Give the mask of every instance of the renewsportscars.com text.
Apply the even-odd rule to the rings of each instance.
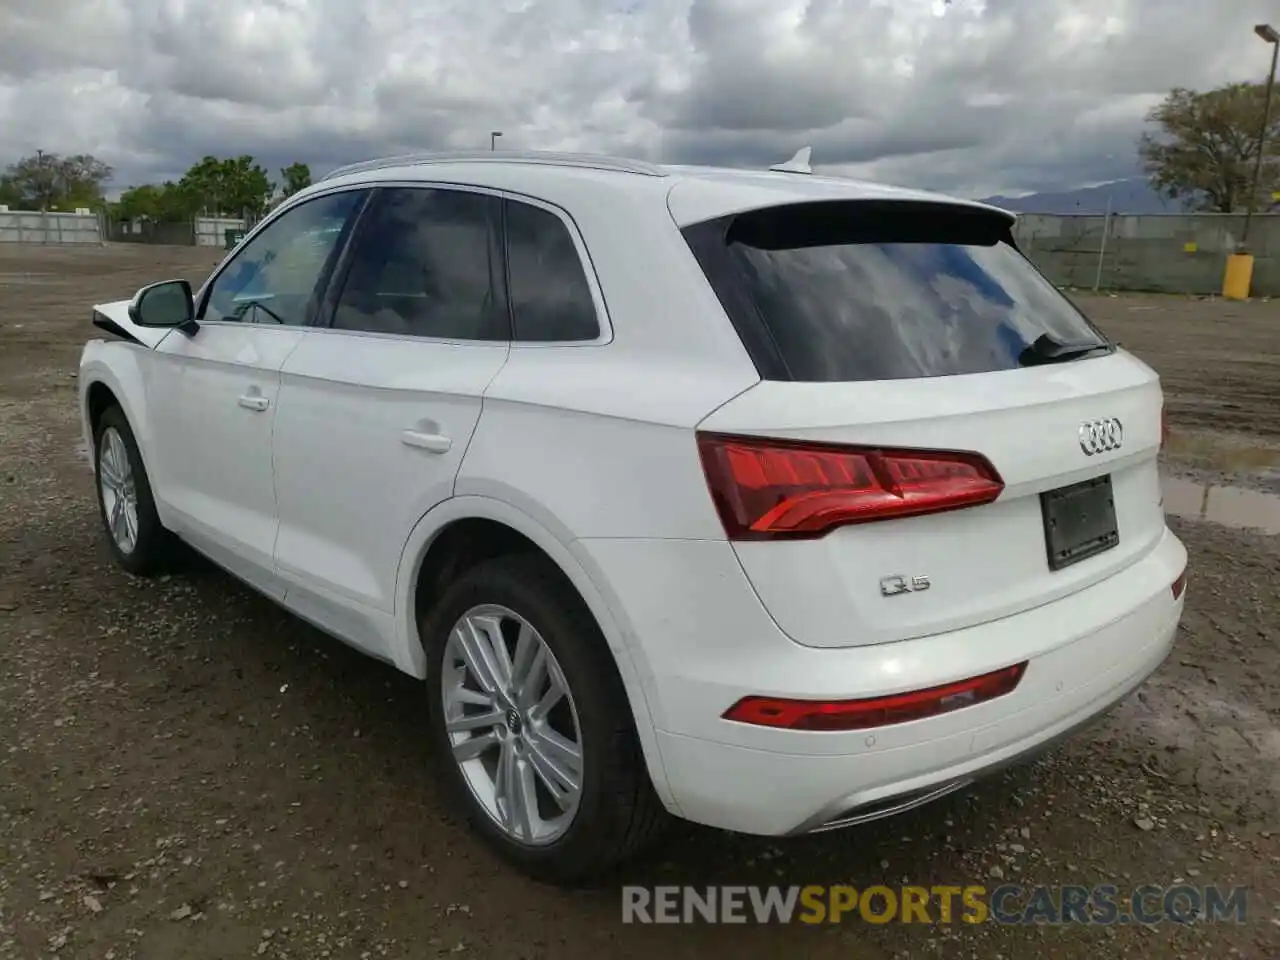
[[[622,888],[622,919],[624,923],[825,924],[848,922],[923,924],[1083,924],[1092,925],[1215,922],[1245,922],[1248,888],[1142,885],[1123,891],[1115,885],[1063,886],[1005,884],[990,889],[983,885],[871,886],[860,890],[852,886],[725,886],[700,888],[672,886],[626,886]]]

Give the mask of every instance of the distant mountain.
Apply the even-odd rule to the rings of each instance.
[[[1109,200],[1112,213],[1144,214],[1151,213],[1177,213],[1182,209],[1178,203],[1166,200],[1152,190],[1144,178],[1131,178],[1070,191],[1038,193],[1019,197],[996,196],[982,201],[1018,213],[1073,214],[1106,214]]]

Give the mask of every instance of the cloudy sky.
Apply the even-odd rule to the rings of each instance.
[[[1280,18],[1280,4],[1264,0],[849,0],[0,0],[0,164],[37,150],[94,153],[117,168],[116,187],[176,176],[202,155],[252,153],[274,169],[296,159],[321,172],[337,163],[411,149],[487,147],[489,130],[503,130],[506,147],[610,152],[670,161],[765,165],[812,143],[815,165],[885,181],[976,196],[1068,188],[1134,174],[1134,142],[1147,109],[1174,84],[1202,88],[1237,79],[1262,79],[1269,65],[1268,48],[1251,31],[1255,21]]]

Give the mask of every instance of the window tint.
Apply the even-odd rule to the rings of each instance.
[[[228,320],[297,326],[305,324],[317,283],[324,275],[347,222],[365,194],[360,191],[347,191],[310,200],[282,214],[238,250],[233,261],[218,275],[211,288],[202,317],[208,320]]]
[[[762,323],[768,336],[742,335],[755,356],[766,341],[781,356],[782,378],[804,381],[856,381],[944,376],[1012,369],[1034,361],[1023,352],[1042,336],[1068,344],[1107,347],[1107,341],[1009,241],[1004,222],[990,213],[932,204],[840,202],[794,205],[743,215],[730,222],[689,228],[685,234],[739,330]]]
[[[333,318],[333,328],[462,340],[508,340],[509,326],[491,281],[493,249],[490,212],[496,201],[481,194],[453,190],[397,188],[380,192],[356,240],[351,262]]]
[[[514,322],[514,339],[524,341],[561,341],[594,340],[600,333],[595,305],[579,255],[567,226],[558,216],[542,208],[509,200],[506,205],[506,223],[509,294]]]

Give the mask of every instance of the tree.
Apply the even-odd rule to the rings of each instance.
[[[1264,117],[1265,85],[1238,83],[1205,92],[1176,87],[1146,116],[1148,121],[1159,125],[1159,132],[1143,134],[1138,151],[1153,188],[1170,199],[1181,200],[1192,209],[1226,213],[1242,211],[1248,206],[1253,167],[1258,155]],[[1267,210],[1272,193],[1280,188],[1280,109],[1273,111],[1266,139],[1267,146],[1260,175],[1256,209]]]
[[[0,176],[0,205],[7,206],[13,209],[20,209],[23,204],[23,194],[9,176]]]
[[[267,209],[274,187],[263,168],[255,162],[253,156],[243,155],[237,158],[221,159],[208,155],[190,168],[176,186],[183,199],[183,204],[194,213],[202,211],[211,214],[247,215],[258,218]]]
[[[89,154],[80,154],[64,157],[57,154],[39,152],[33,156],[24,157],[8,167],[3,179],[6,194],[13,198],[13,206],[47,210],[71,210],[77,207],[97,207],[103,203],[103,187],[114,171],[111,167]]]
[[[168,181],[161,185],[147,184],[130,188],[122,193],[120,199],[114,206],[113,215],[124,220],[143,218],[172,221],[190,219],[196,211],[188,194],[172,181]]]
[[[299,162],[295,162],[284,168],[281,168],[282,188],[284,197],[288,197],[311,185],[312,179],[309,165]]]

